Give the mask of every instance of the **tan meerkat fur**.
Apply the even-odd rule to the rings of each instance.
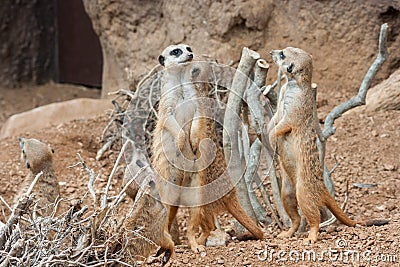
[[[198,94],[198,106],[197,135],[191,137],[191,143],[201,166],[205,163],[200,161],[207,159],[201,154],[213,150],[209,145],[215,145],[215,155],[210,164],[207,161],[207,168],[198,172],[199,185],[203,186],[200,192],[202,202],[207,204],[193,208],[192,214],[188,228],[188,237],[192,250],[199,252],[204,251],[204,246],[211,231],[216,230],[214,218],[217,214],[226,211],[232,214],[234,218],[240,222],[251,233],[246,233],[240,238],[252,238],[263,239],[263,233],[260,227],[249,217],[241,206],[239,202],[235,188],[232,184],[232,180],[227,171],[227,167],[223,153],[218,144],[215,128],[212,109],[213,101],[209,96],[209,91],[210,87],[204,85],[204,81],[207,81],[206,77],[209,71],[209,66],[205,63],[199,66],[203,82],[195,87]],[[201,233],[197,241],[195,238],[195,233],[200,226]],[[221,196],[210,203],[206,200],[215,198],[213,196]],[[226,188],[231,189],[225,194],[221,194]],[[206,185],[213,185],[205,189]],[[213,142],[206,142],[209,140]]]
[[[146,167],[144,154],[136,150],[134,160],[128,166],[125,171],[123,182],[125,184],[129,182],[138,173],[141,168],[145,168],[142,173],[131,182],[126,192],[134,201],[131,213],[127,216],[123,226],[122,237],[121,242],[126,246],[126,250],[130,256],[128,262],[134,264],[134,262],[148,258],[150,254],[156,250],[159,245],[160,248],[156,256],[163,254],[162,265],[167,263],[174,253],[174,243],[171,238],[170,234],[165,231],[165,225],[167,217],[167,211],[164,205],[161,203],[159,195],[154,182],[154,173],[149,166]]]
[[[195,157],[190,144],[190,133],[192,126],[192,121],[195,116],[196,110],[195,95],[196,93],[191,82],[190,69],[186,68],[188,62],[192,61],[193,55],[191,48],[187,45],[183,44],[167,46],[159,57],[159,63],[164,66],[158,114],[158,118],[155,129],[153,133],[152,154],[152,165],[157,173],[166,181],[178,186],[189,185],[194,172],[185,172],[184,169],[193,169]],[[169,234],[175,217],[180,203],[180,193],[173,190],[168,184],[164,186],[158,185],[161,197],[167,208],[167,219],[165,227]],[[187,158],[192,166],[177,166],[174,164],[188,163]]]
[[[277,140],[277,147],[283,172],[282,197],[284,207],[292,222],[292,228],[279,234],[278,238],[287,238],[292,236],[297,230],[300,224],[300,216],[297,209],[298,205],[310,225],[310,231],[305,243],[316,242],[318,238],[320,219],[319,207],[327,207],[339,221],[349,226],[362,225],[381,225],[387,223],[387,220],[380,220],[358,221],[350,219],[341,209],[326,189],[323,178],[323,169],[319,157],[317,145],[317,130],[315,124],[315,103],[316,89],[311,87],[312,71],[312,57],[304,51],[298,48],[289,47],[282,50],[274,50],[270,52],[274,61],[286,76],[287,82],[282,88],[277,111],[272,120],[277,124],[269,128],[269,135],[270,143],[274,145]]]
[[[19,138],[22,159],[30,171],[24,180],[21,187],[22,189],[16,196],[13,203],[17,203],[18,199],[28,190],[36,175],[42,171],[43,173],[34,186],[32,192],[34,195],[36,215],[43,217],[51,215],[54,210],[54,205],[60,194],[60,191],[58,181],[54,171],[53,162],[53,156],[54,150],[46,144],[36,139],[31,139]]]
[[[208,73],[200,63],[191,63],[193,56],[188,56],[193,52],[186,44],[168,46],[159,57],[160,63],[165,67],[164,71],[157,125],[153,135],[153,144],[152,148],[153,156],[152,164],[163,178],[177,185],[196,187],[208,184],[218,179],[227,188],[232,188],[229,177],[225,174],[226,168],[225,161],[221,150],[203,148],[200,144],[203,139],[211,139],[216,144],[214,124],[213,120],[199,119],[199,116],[208,115],[211,110],[207,101],[199,100],[200,95],[208,97],[207,85],[195,82],[208,80]],[[188,228],[188,241],[192,250],[196,252],[204,251],[204,244],[210,232],[215,229],[214,219],[217,212],[227,210],[257,238],[262,238],[263,234],[261,230],[247,215],[241,207],[237,199],[236,193],[233,188],[226,196],[210,204],[191,209],[191,217]],[[182,197],[171,192],[166,192],[161,185],[160,197],[174,197],[183,202],[196,203],[208,203],[206,194],[201,194],[201,189],[189,196]],[[170,228],[171,222],[176,214],[178,206],[168,206],[169,211],[168,222],[166,226],[167,232]],[[200,226],[202,231],[200,238],[196,241],[196,231]],[[174,164],[181,161],[185,162],[181,165],[184,170],[175,167]],[[210,156],[211,152],[216,152],[216,158]],[[186,159],[179,158],[173,155],[183,155]],[[192,198],[192,202],[187,201],[186,197]]]

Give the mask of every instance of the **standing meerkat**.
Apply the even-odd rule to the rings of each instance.
[[[263,238],[262,230],[252,221],[239,204],[235,190],[227,173],[227,169],[222,151],[215,145],[210,146],[210,139],[213,144],[217,143],[212,112],[212,104],[208,95],[208,86],[203,82],[208,80],[207,64],[195,63],[191,64],[193,57],[192,50],[189,46],[181,44],[167,47],[159,57],[160,64],[164,66],[164,71],[159,108],[157,125],[153,135],[153,165],[163,178],[176,185],[187,186],[181,194],[172,193],[169,189],[160,189],[161,197],[177,198],[171,200],[181,200],[184,205],[187,203],[197,207],[191,208],[191,216],[188,227],[188,241],[192,251],[201,252],[205,250],[204,245],[211,231],[215,229],[214,219],[217,212],[228,211],[245,227],[250,231],[252,236],[259,239]],[[169,229],[172,220],[175,216],[178,206],[168,205],[169,213],[166,229]],[[200,226],[202,231],[200,237],[196,241],[196,232]],[[197,188],[193,192],[191,188]],[[191,203],[188,198],[192,199]]]
[[[198,177],[200,187],[200,196],[202,205],[194,208],[192,214],[188,228],[188,237],[192,250],[199,252],[205,251],[204,246],[211,231],[216,229],[214,217],[222,212],[227,211],[250,232],[240,236],[241,240],[250,238],[263,239],[263,233],[260,227],[247,214],[240,204],[237,195],[236,190],[229,175],[222,149],[217,145],[218,143],[213,115],[213,99],[209,97],[209,91],[210,87],[204,84],[209,71],[209,65],[205,63],[197,67],[196,72],[201,74],[200,84],[195,87],[197,91],[198,101],[198,112],[196,134],[191,137],[191,143],[199,162],[199,165],[208,167],[199,170]],[[206,152],[216,150],[210,163]],[[201,233],[197,241],[195,238],[196,230],[201,227]]]
[[[170,233],[171,227],[177,212],[179,204],[181,204],[181,193],[179,189],[181,186],[189,184],[193,175],[195,156],[191,148],[190,139],[191,124],[196,112],[196,93],[191,82],[191,78],[187,66],[189,62],[193,60],[193,56],[192,49],[187,45],[183,44],[167,46],[158,59],[159,63],[164,66],[162,79],[161,94],[158,110],[158,118],[155,129],[153,133],[152,154],[152,165],[156,171],[166,183],[162,185],[158,185],[161,197],[167,208],[167,218],[165,226],[166,231]]]
[[[270,52],[273,60],[286,76],[287,82],[282,88],[277,110],[272,119],[273,123],[269,125],[269,134],[270,144],[277,142],[277,147],[283,172],[282,193],[282,198],[285,209],[292,222],[290,229],[279,234],[278,238],[289,238],[297,231],[301,219],[296,206],[299,206],[310,226],[310,232],[304,243],[317,242],[320,222],[320,207],[327,207],[338,220],[348,226],[356,226],[357,224],[365,226],[386,224],[388,220],[369,220],[363,221],[350,219],[341,209],[330,194],[325,186],[323,178],[323,169],[319,157],[317,145],[317,130],[315,126],[315,101],[316,89],[311,87],[312,71],[312,57],[304,51],[298,48],[289,47],[282,50],[274,50]]]
[[[35,206],[36,214],[43,217],[48,216],[54,211],[54,205],[60,194],[60,191],[58,181],[54,171],[53,162],[53,156],[54,150],[46,144],[36,139],[31,139],[19,138],[19,142],[21,150],[21,156],[30,172],[24,180],[21,187],[22,189],[17,195],[14,200],[14,203],[17,203],[19,198],[26,192],[36,176],[42,171],[43,173],[36,183],[32,192],[35,196],[34,199],[36,203]]]

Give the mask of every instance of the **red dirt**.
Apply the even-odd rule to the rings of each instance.
[[[302,241],[306,234],[298,234],[289,240],[279,240],[275,238],[280,231],[275,222],[264,229],[266,239],[262,241],[252,241],[240,242],[232,239],[226,246],[207,248],[207,255],[202,257],[191,252],[186,245],[184,212],[179,215],[183,245],[177,247],[175,256],[171,261],[172,266],[300,266],[398,266],[400,262],[400,211],[398,206],[400,185],[400,161],[399,157],[400,121],[400,111],[378,112],[368,116],[357,111],[338,120],[336,134],[328,141],[327,162],[330,167],[334,166],[336,158],[340,165],[333,174],[337,201],[342,203],[345,193],[346,183],[349,179],[349,199],[347,205],[347,213],[353,218],[382,218],[391,219],[387,226],[362,228],[350,228],[337,223],[321,231],[319,242],[314,245],[303,245]],[[68,204],[72,198],[81,198],[87,191],[86,185],[89,175],[78,167],[67,168],[79,161],[75,154],[79,152],[87,162],[88,166],[101,176],[96,184],[99,192],[104,186],[119,151],[108,151],[100,162],[95,159],[102,131],[109,119],[106,115],[96,119],[74,121],[33,133],[26,133],[24,137],[33,137],[48,143],[55,149],[55,165],[58,178],[61,183],[61,193]],[[0,158],[0,194],[6,201],[10,202],[28,171],[20,159],[20,153],[17,136],[0,140],[1,153]],[[23,91],[24,96],[20,98],[18,90],[2,95],[2,117],[24,110],[20,107],[33,107],[32,99],[38,99],[37,89]],[[319,112],[321,119],[335,105],[349,97],[348,93],[330,91],[319,94],[318,101],[321,105]],[[49,90],[55,86],[49,85],[42,95],[43,102],[36,100],[37,105],[56,98],[61,90]],[[118,191],[122,176],[122,168],[114,178],[110,195],[115,195]],[[362,189],[352,186],[355,182],[377,184],[377,188]],[[98,95],[98,91],[77,91],[62,98],[82,96],[88,93]],[[6,206],[0,204],[4,212],[0,218],[3,222],[8,213]],[[227,216],[222,216],[222,225],[225,229],[229,224]],[[308,259],[308,254],[312,251],[316,253],[317,260]],[[342,260],[339,254],[333,250],[342,251]],[[336,245],[344,245],[343,249],[338,249]],[[159,266],[157,261],[150,266]],[[369,256],[370,262],[362,256]],[[13,99],[19,106],[13,104]],[[297,256],[299,261],[293,261]]]

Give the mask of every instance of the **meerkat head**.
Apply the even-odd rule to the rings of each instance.
[[[43,143],[36,139],[28,139],[20,137],[19,140],[21,151],[21,158],[25,163],[27,168],[31,170],[35,174],[39,173],[39,172],[48,168],[48,167],[52,167],[52,159],[54,151],[51,147],[44,143]]]
[[[177,45],[171,45],[164,49],[164,50],[158,58],[159,63],[163,66],[166,67],[178,66],[180,64],[192,61],[194,56],[191,47],[187,45],[183,44],[179,44]]]
[[[293,79],[299,82],[311,82],[312,74],[312,56],[306,52],[298,48],[288,47],[282,50],[272,50],[270,53],[274,62],[281,70],[286,76],[289,80]]]

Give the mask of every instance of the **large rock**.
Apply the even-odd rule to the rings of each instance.
[[[107,109],[114,109],[111,101],[103,99],[93,99],[81,98],[67,101],[49,104],[24,112],[11,116],[2,127],[0,133],[0,138],[3,138],[11,136],[17,136],[24,133],[38,131],[41,129],[51,126],[56,126],[63,123],[79,119],[89,119],[105,113]]]
[[[400,0],[362,1],[345,1],[333,0],[323,1],[307,0],[297,1],[263,0],[206,1],[186,0],[169,1],[163,0],[152,1],[130,0],[83,0],[87,11],[99,36],[103,49],[104,68],[103,73],[103,97],[107,92],[116,90],[122,87],[133,89],[142,75],[148,72],[157,62],[157,56],[168,44],[183,42],[190,44],[196,52],[210,56],[225,64],[235,63],[239,60],[242,47],[247,46],[258,52],[265,58],[269,59],[268,50],[290,46],[297,46],[310,52],[314,58],[314,80],[319,86],[320,91],[331,89],[338,90],[351,90],[355,93],[363,77],[377,53],[378,38],[380,25],[384,22],[388,22],[390,27],[389,42],[390,57],[378,75],[376,82],[388,77],[400,64]]]
[[[381,110],[400,110],[400,69],[395,72],[387,79],[369,90],[367,95],[366,102],[366,111],[371,112]]]

